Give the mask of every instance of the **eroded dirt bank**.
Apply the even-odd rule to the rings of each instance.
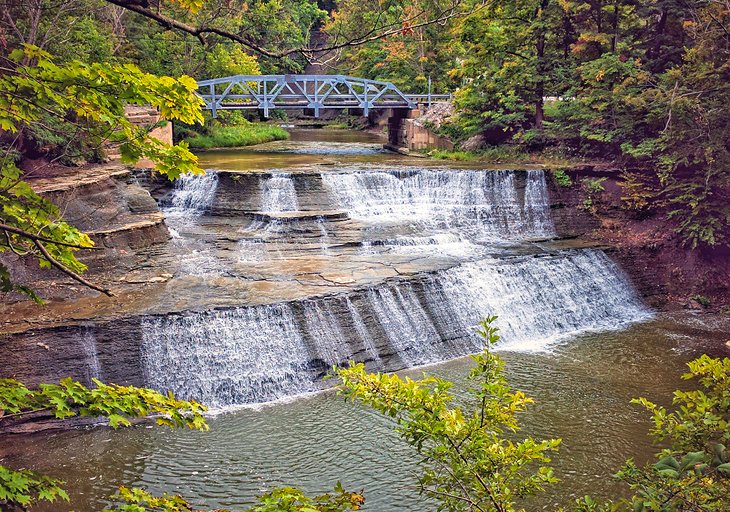
[[[620,172],[606,165],[579,166],[567,172],[574,185],[562,188],[553,180],[551,190],[555,203],[567,215],[582,219],[580,223],[585,229],[579,238],[589,243],[597,243],[608,247],[608,251],[628,275],[648,304],[659,310],[676,310],[717,311],[727,314],[730,306],[730,248],[688,247],[676,232],[676,226],[667,217],[667,211],[659,209],[630,210],[622,198],[627,193],[619,184],[621,180]],[[601,180],[602,191],[592,192],[583,183],[590,180]],[[593,207],[586,207],[586,201],[590,198]]]

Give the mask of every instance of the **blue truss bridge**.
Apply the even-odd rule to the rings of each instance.
[[[342,75],[238,75],[227,77],[198,81],[198,93],[205,102],[204,108],[211,111],[214,118],[220,110],[261,110],[266,118],[272,109],[311,109],[318,118],[322,109],[361,109],[364,116],[374,109],[414,109],[421,105],[450,98],[449,94],[405,94],[390,82],[371,80]]]

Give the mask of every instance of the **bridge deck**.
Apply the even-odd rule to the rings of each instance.
[[[406,95],[391,83],[339,75],[238,75],[198,82],[198,93],[205,102],[204,108],[212,111],[214,118],[219,110],[261,109],[267,118],[271,109],[314,109],[315,116],[319,116],[321,109],[332,108],[360,108],[366,116],[370,109],[401,108],[416,108],[417,104],[451,97],[448,95]]]

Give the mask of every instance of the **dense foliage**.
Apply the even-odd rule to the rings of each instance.
[[[638,176],[626,197],[640,199],[627,206],[659,209],[676,221],[676,228],[687,246],[730,246],[730,115],[730,3],[726,0],[679,2],[672,0],[558,0],[466,2],[459,6],[463,14],[439,25],[412,29],[405,22],[402,30],[390,36],[343,52],[343,69],[354,69],[368,77],[392,80],[415,92],[422,92],[427,76],[433,77],[438,92],[454,91],[457,114],[440,130],[460,142],[478,134],[487,144],[518,144],[529,151],[547,148],[574,156],[608,158]],[[407,19],[409,13],[440,8],[437,0],[388,1],[385,17],[376,5],[345,0],[338,2],[330,34],[352,25],[382,23]]]
[[[285,487],[277,488],[258,497],[257,505],[246,509],[246,512],[343,512],[360,510],[364,500],[362,494],[346,492],[338,482],[333,492],[312,497],[308,496],[299,489],[292,487]],[[141,489],[121,487],[119,493],[114,497],[119,504],[103,512],[205,512],[195,508],[181,496],[165,494],[161,496],[155,496]],[[210,512],[225,512],[220,510]]]

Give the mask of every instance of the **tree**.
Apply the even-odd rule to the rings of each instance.
[[[557,29],[563,25],[565,16],[559,3],[546,0],[536,0],[529,2],[497,2],[467,18],[457,27],[456,33],[464,48],[464,57],[461,64],[451,72],[465,82],[456,94],[456,104],[459,110],[458,122],[467,136],[477,132],[487,132],[492,143],[500,143],[523,130],[533,129],[542,130],[545,119],[544,108],[544,97],[561,95],[560,84],[557,79],[561,54]]]
[[[417,14],[446,8],[447,3],[428,0],[383,3],[343,0],[337,3],[337,8],[332,14],[331,20],[325,27],[325,31],[332,40],[354,35],[365,26],[383,30],[401,23],[401,29],[385,37],[359,45],[342,49],[332,65],[335,69],[366,78],[389,81],[407,91],[424,93],[428,91],[428,80],[432,78],[432,91],[451,91],[455,84],[446,71],[455,65],[460,52],[455,46],[451,32],[456,18],[446,19],[443,23],[423,25],[400,21],[414,19]]]
[[[98,150],[104,142],[109,141],[119,146],[123,162],[132,163],[142,158],[153,160],[157,171],[173,179],[187,172],[200,173],[196,157],[189,152],[185,144],[170,146],[150,137],[145,129],[133,126],[124,116],[125,104],[150,104],[158,108],[162,117],[168,120],[176,119],[191,124],[202,120],[201,101],[194,93],[197,84],[189,76],[176,79],[145,74],[134,66],[72,61],[58,65],[48,53],[32,45],[10,52],[4,63],[0,80],[0,127],[3,131],[3,153],[0,171],[0,252],[11,252],[18,256],[36,258],[42,268],[54,267],[80,283],[107,294],[111,291],[90,283],[79,275],[87,268],[74,256],[78,250],[92,248],[93,244],[89,237],[63,221],[56,206],[35,193],[24,180],[15,160],[21,155],[33,152],[39,141],[50,136],[58,137],[64,144],[62,153],[51,155],[51,161],[91,148]],[[0,263],[0,290],[26,293],[39,300],[27,287],[14,284],[7,267]]]
[[[436,500],[440,511],[484,511],[508,512],[516,510],[516,501],[543,490],[546,485],[557,481],[549,465],[551,452],[556,451],[561,440],[537,441],[531,437],[515,442],[504,434],[519,431],[517,416],[533,401],[521,392],[512,392],[503,371],[504,362],[488,350],[499,340],[496,327],[492,325],[496,317],[488,317],[481,324],[479,334],[485,338],[486,348],[482,353],[470,357],[476,362],[468,378],[476,385],[470,389],[469,409],[451,405],[454,397],[449,391],[453,383],[434,377],[425,377],[421,380],[401,379],[398,375],[366,373],[362,363],[335,370],[344,387],[342,393],[349,399],[361,402],[394,419],[401,437],[417,451],[422,460],[423,470],[419,479],[420,491]]]
[[[219,37],[239,44],[251,51],[266,57],[281,59],[299,55],[310,61],[315,59],[316,55],[354,46],[358,46],[397,34],[404,30],[409,30],[436,24],[442,24],[453,18],[461,17],[475,12],[489,3],[485,0],[449,0],[442,2],[435,1],[427,4],[427,8],[411,11],[403,9],[403,15],[394,19],[387,15],[390,9],[400,9],[401,0],[389,0],[385,2],[369,4],[379,13],[369,23],[362,25],[352,25],[353,31],[337,30],[325,46],[313,46],[309,40],[309,29],[324,20],[325,12],[318,8],[313,1],[287,3],[297,14],[292,18],[298,21],[297,26],[306,28],[301,38],[270,41],[265,35],[269,33],[278,34],[279,22],[286,11],[282,11],[285,0],[267,0],[257,4],[254,12],[271,15],[273,23],[257,23],[255,27],[245,25],[233,28],[221,24],[221,20],[226,18],[219,13],[231,10],[230,3],[217,0],[163,0],[154,3],[147,0],[104,0],[110,3],[138,14],[155,22],[165,29],[174,30],[192,35],[205,44],[209,38]]]

